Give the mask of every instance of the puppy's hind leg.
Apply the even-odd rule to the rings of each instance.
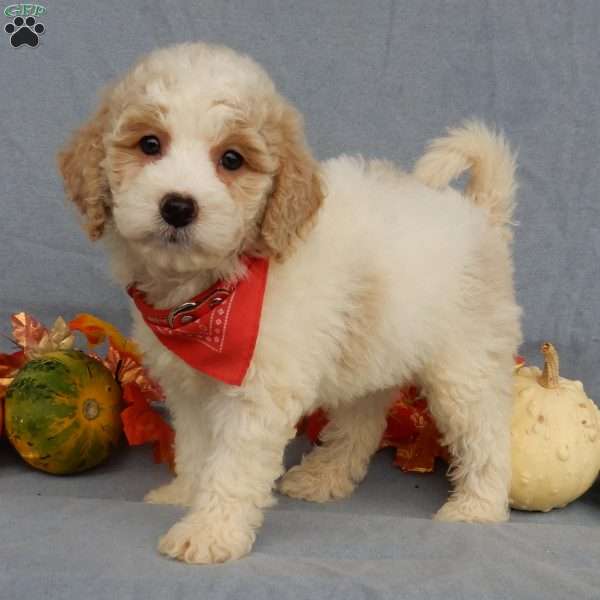
[[[324,502],[349,496],[357,484],[365,477],[371,457],[379,446],[386,423],[387,410],[392,400],[392,393],[387,390],[364,398],[351,404],[339,407],[329,413],[329,422],[321,434],[322,444],[314,448],[308,455],[304,456],[300,465],[292,467],[284,476],[279,485],[279,490],[288,496],[316,502]]]
[[[510,412],[512,400],[512,385],[513,360],[508,351],[502,356],[484,352],[474,357],[466,356],[466,350],[456,350],[452,354],[446,353],[444,358],[434,366],[425,378],[425,387],[431,412],[453,457],[449,473],[454,485],[454,491],[449,499],[436,515],[436,519],[443,521],[498,522],[508,519],[508,494],[510,482]]]

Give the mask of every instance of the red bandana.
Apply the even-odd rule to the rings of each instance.
[[[236,283],[219,281],[208,289],[182,304],[171,309],[156,309],[144,301],[144,294],[133,285],[129,286],[128,291],[146,323],[161,343],[192,367],[225,383],[238,386],[242,383],[252,358],[257,338],[268,270],[268,259],[246,258],[247,277]]]

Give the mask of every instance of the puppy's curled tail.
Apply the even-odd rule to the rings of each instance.
[[[422,183],[441,190],[465,171],[471,169],[470,177],[465,192],[476,204],[484,207],[489,211],[490,221],[493,225],[503,226],[511,224],[515,203],[515,194],[517,187],[515,179],[516,160],[507,142],[501,134],[492,131],[478,121],[469,121],[457,128],[449,129],[446,136],[433,140],[430,144],[427,151],[418,161],[413,173]]]

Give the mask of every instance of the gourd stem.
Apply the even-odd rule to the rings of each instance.
[[[554,346],[549,342],[545,342],[541,347],[541,352],[544,358],[544,366],[542,374],[538,379],[538,383],[544,388],[553,389],[558,388],[560,380],[559,373],[559,359],[558,354]]]

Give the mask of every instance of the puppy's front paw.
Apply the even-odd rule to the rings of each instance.
[[[168,484],[159,487],[149,492],[144,498],[144,502],[152,504],[161,504],[187,506],[191,506],[192,496],[192,485],[179,475]]]
[[[190,564],[211,564],[220,563],[241,558],[250,552],[255,539],[255,532],[249,528],[241,528],[229,522],[216,521],[209,524],[208,519],[194,520],[188,520],[184,519],[173,526],[160,540],[158,546],[159,552],[174,559],[180,560]]]
[[[502,522],[508,520],[509,516],[508,506],[501,502],[492,503],[470,495],[456,495],[448,500],[436,514],[434,518],[438,521],[447,522],[462,522],[489,523]]]
[[[354,489],[355,485],[348,472],[344,469],[323,465],[319,468],[313,468],[315,464],[307,460],[302,464],[291,468],[284,476],[279,485],[279,489],[282,493],[291,497],[321,503],[350,496]]]

